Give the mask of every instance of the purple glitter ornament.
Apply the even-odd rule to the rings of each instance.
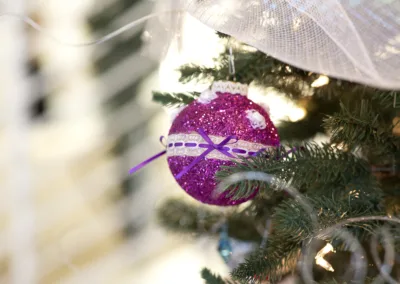
[[[217,185],[214,174],[223,166],[231,166],[235,164],[231,161],[238,157],[244,157],[255,155],[259,150],[279,146],[279,138],[275,127],[271,121],[267,112],[261,107],[247,98],[247,85],[230,82],[215,82],[210,90],[203,92],[199,99],[191,103],[179,113],[175,119],[169,132],[167,147],[167,156],[170,169],[180,186],[190,195],[202,203],[224,206],[238,205],[254,197],[254,195],[245,199],[234,200],[223,194],[218,197],[213,197],[212,194]],[[204,158],[198,157],[208,150]],[[219,143],[224,143],[218,148]],[[229,142],[223,142],[228,138]]]

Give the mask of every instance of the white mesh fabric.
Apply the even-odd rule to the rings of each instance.
[[[167,0],[159,0],[163,7],[169,6],[187,12],[208,26],[216,30],[230,35],[280,60],[297,67],[314,72],[387,89],[400,89],[400,0],[394,0],[169,0],[171,4],[166,6]],[[162,30],[171,30],[170,27],[176,27],[176,17],[172,16],[160,18],[150,23],[149,30],[154,35],[150,45],[163,46],[155,40]],[[163,10],[159,4],[157,11]]]

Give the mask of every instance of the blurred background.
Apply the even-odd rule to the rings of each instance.
[[[65,42],[85,42],[97,39],[136,19],[151,13],[153,2],[144,0],[0,0],[0,13],[24,13],[42,26],[45,32],[41,34],[16,18],[0,17],[0,76],[1,116],[0,133],[1,156],[0,187],[0,283],[24,284],[77,283],[134,283],[143,284],[174,283],[202,283],[199,272],[203,266],[213,267],[213,271],[226,275],[230,272],[217,251],[217,239],[206,237],[195,240],[167,232],[157,224],[156,215],[158,205],[168,196],[175,195],[190,200],[178,186],[169,171],[166,161],[162,157],[134,175],[127,174],[130,168],[163,149],[158,136],[167,134],[171,122],[168,111],[151,101],[151,91],[203,91],[208,85],[182,85],[178,83],[179,74],[174,70],[184,63],[196,63],[212,66],[214,57],[223,50],[214,31],[189,17],[184,17],[184,26],[179,35],[179,44],[173,44],[162,62],[154,62],[145,56],[145,39],[151,36],[142,24],[103,44],[78,48],[58,43],[50,38],[50,34]],[[295,121],[305,116],[305,110],[291,105],[276,93],[261,94],[261,90],[251,89],[249,94],[255,101],[270,104],[273,122],[286,118]]]

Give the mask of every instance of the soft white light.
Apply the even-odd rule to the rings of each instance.
[[[297,108],[293,108],[288,115],[290,121],[294,122],[298,121],[302,119],[306,116],[306,111],[305,109],[296,107]]]
[[[328,271],[334,272],[334,270],[332,266],[324,259],[321,257],[316,259],[316,264],[322,267]]]
[[[314,81],[311,85],[311,87],[317,88],[328,84],[329,82],[329,78],[327,76],[323,75],[322,74],[319,78]]]
[[[253,87],[249,90],[248,98],[250,99],[263,107],[268,106],[268,113],[271,119],[275,123],[279,123],[279,121],[284,120],[288,118],[292,121],[296,121],[302,119],[306,115],[306,111],[299,107],[286,97],[282,95],[271,89],[266,90],[261,88]]]
[[[329,271],[333,272],[334,270],[330,263],[326,261],[323,257],[330,252],[335,252],[332,245],[329,242],[325,247],[318,252],[315,258],[316,260],[316,264],[320,266]]]
[[[330,252],[334,252],[333,246],[329,243],[319,252],[321,255],[325,255]]]

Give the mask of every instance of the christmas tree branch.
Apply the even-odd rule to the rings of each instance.
[[[346,107],[352,108],[357,105],[359,105],[361,101],[367,101],[369,105],[375,112],[380,112],[382,115],[382,112],[389,111],[393,114],[395,97],[399,95],[399,92],[393,91],[382,90],[371,87],[366,86],[348,82],[344,82],[345,84],[343,90],[339,93],[341,93],[339,98]]]
[[[175,93],[157,92],[153,92],[153,101],[154,101],[164,106],[171,107],[178,107],[190,104],[191,102],[197,98],[197,97],[201,94],[197,92],[185,93]]]
[[[223,77],[220,77],[224,72],[219,69],[221,68],[215,67],[212,68],[200,66],[192,64],[188,64],[180,67],[179,70],[181,74],[179,81],[183,83],[187,83],[192,81],[197,82],[204,82],[222,79],[226,79],[227,77],[221,78]],[[228,76],[227,73],[226,76]]]
[[[225,220],[222,213],[209,210],[204,207],[196,206],[175,199],[171,199],[164,203],[158,211],[158,219],[163,226],[175,232],[188,233],[193,233],[202,234],[200,233],[216,234],[220,231],[215,226],[221,225]],[[260,241],[261,237],[260,233],[257,230],[255,220],[249,216],[245,216],[244,214],[235,213],[227,217],[228,231],[230,236],[237,239],[251,241]]]
[[[394,106],[395,99],[396,95],[398,99],[400,99],[399,94],[400,96],[400,92],[396,91],[389,91],[373,89],[371,96],[370,94],[370,99],[374,104],[374,105],[379,107],[380,110],[391,110],[393,111],[396,106]]]
[[[267,276],[271,282],[274,283],[280,279],[289,272],[295,270],[297,261],[300,251],[299,245],[295,243],[283,242],[284,239],[278,236],[275,237],[271,236],[267,243],[266,248],[262,249],[256,251],[247,258],[244,263],[240,264],[232,273],[233,279],[241,281],[248,281],[247,283],[255,279],[265,279]]]
[[[310,94],[310,84],[319,76],[294,67],[290,67],[286,64],[259,51],[239,50],[234,50],[234,62],[236,71],[233,78],[229,71],[229,57],[227,49],[224,53],[221,53],[219,57],[215,59],[216,65],[214,68],[210,68],[192,64],[182,66],[179,70],[181,73],[180,81],[184,83],[192,81],[206,81],[234,79],[239,82],[247,84],[254,83],[266,87],[272,87],[282,92],[291,97],[299,97],[303,95]]]
[[[371,216],[378,215],[385,215],[380,208],[368,201],[360,200],[355,197],[344,200],[336,200],[325,197],[315,197],[305,199],[313,206],[315,216],[318,216],[318,223],[316,228],[313,228],[312,220],[308,211],[296,200],[287,200],[277,207],[273,219],[275,234],[290,242],[294,242],[300,244],[305,240],[313,237],[322,238],[326,236],[319,236],[317,232],[335,225],[350,218]],[[346,226],[347,229],[361,240],[373,233],[378,223],[369,221],[364,223],[352,223]]]
[[[201,275],[203,279],[204,279],[206,284],[235,284],[234,282],[226,280],[226,281],[223,280],[221,276],[213,274],[209,269],[205,268],[203,270],[202,268]]]
[[[324,126],[331,131],[331,141],[337,144],[341,144],[345,146],[349,149],[355,149],[363,147],[373,148],[377,150],[382,154],[389,154],[397,151],[400,147],[400,139],[392,134],[393,125],[387,123],[387,121],[383,120],[379,113],[375,111],[371,101],[363,100],[351,109],[341,103],[341,107],[340,112],[328,117],[324,122]]]
[[[370,170],[368,164],[363,160],[356,157],[350,153],[341,151],[334,147],[329,145],[320,146],[316,144],[309,143],[304,145],[290,146],[288,150],[283,147],[269,149],[265,152],[255,157],[246,158],[241,160],[231,167],[222,167],[216,175],[217,181],[223,181],[234,173],[259,172],[263,172],[274,176],[277,180],[287,182],[293,180],[293,185],[301,190],[305,190],[316,184],[339,184],[343,185],[356,178],[366,177],[370,177]],[[223,190],[234,198],[240,198],[250,196],[256,188],[265,195],[272,195],[277,188],[276,185],[256,180],[248,180],[244,179],[232,185],[227,185]]]
[[[380,210],[369,204],[355,200],[351,202],[347,201],[337,201],[326,198],[306,198],[311,205],[318,210],[315,214],[318,215],[318,223],[314,228],[308,211],[303,208],[297,201],[289,200],[282,203],[276,210],[273,221],[273,233],[270,237],[264,250],[260,250],[254,253],[242,264],[233,272],[234,279],[243,280],[256,276],[261,277],[269,276],[271,281],[279,280],[282,276],[295,269],[295,265],[299,256],[300,248],[304,241],[315,237],[327,241],[340,244],[341,240],[335,239],[335,235],[331,236],[319,235],[318,232],[334,225],[349,218],[364,216],[379,215],[383,214]],[[352,223],[346,226],[346,229],[363,241],[372,234],[379,224],[372,222],[366,222],[361,224]]]

